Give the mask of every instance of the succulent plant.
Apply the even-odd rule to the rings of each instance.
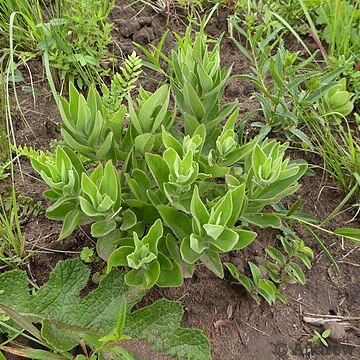
[[[352,111],[354,107],[353,93],[346,91],[346,79],[344,78],[338,81],[338,85],[333,88],[326,93],[323,98],[322,105],[323,109],[322,109],[324,113],[338,113],[344,116],[349,115]]]

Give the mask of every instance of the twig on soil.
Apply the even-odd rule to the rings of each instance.
[[[360,348],[360,345],[350,343],[340,342],[341,345],[352,346],[353,347]]]
[[[46,251],[38,251],[38,253],[55,253],[53,252],[61,253],[78,254],[81,252],[79,251],[61,250],[55,249],[51,249],[43,247],[39,245],[34,244],[33,247],[33,248],[35,247]],[[31,250],[26,250],[29,252],[31,252]]]
[[[324,325],[327,323],[335,322],[340,324],[346,327],[350,327],[351,326],[350,323],[346,322],[344,322],[340,319],[336,319],[336,318],[333,319],[317,318],[308,317],[304,316],[303,319],[304,322],[309,324],[316,325]]]
[[[352,249],[346,254],[342,257],[342,260],[346,258],[348,256],[353,252],[359,248],[360,246],[360,245],[358,245]]]
[[[80,225],[79,228],[82,234],[89,240],[94,244],[92,245],[96,245],[96,243],[87,233]]]
[[[314,317],[318,318],[318,317],[330,319],[336,319],[348,321],[360,321],[360,317],[350,317],[337,315],[319,314],[309,313],[305,312],[304,314],[308,316],[306,317]]]
[[[338,263],[350,265],[356,267],[360,267],[360,264],[358,264],[346,261],[338,261]]]
[[[185,293],[180,296],[177,300],[178,301],[180,301],[189,295],[189,291],[186,291]]]
[[[267,333],[262,331],[263,330],[258,329],[255,327],[251,325],[243,320],[238,320],[254,330],[262,334],[263,335],[270,337],[270,334]]]
[[[236,327],[241,343],[246,347],[247,347],[247,343],[249,339],[247,337],[247,341],[243,339],[242,333],[237,320],[235,320],[235,323]]]

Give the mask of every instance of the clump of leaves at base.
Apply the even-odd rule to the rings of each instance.
[[[80,291],[86,286],[90,273],[89,269],[79,260],[67,260],[58,263],[51,275],[49,281],[39,289],[29,292],[27,275],[25,271],[16,270],[0,274],[0,309],[5,317],[0,323],[1,331],[15,337],[23,330],[29,333],[44,345],[49,350],[47,358],[51,359],[52,352],[62,355],[58,358],[73,359],[69,351],[83,342],[98,359],[107,359],[126,354],[126,345],[122,346],[122,341],[150,344],[153,351],[166,354],[181,359],[210,359],[210,348],[208,340],[200,330],[180,328],[183,311],[180,303],[167,300],[160,300],[148,306],[132,312],[131,309],[140,298],[140,294],[128,288],[124,281],[124,273],[113,269],[97,288],[85,297],[80,297]],[[10,344],[5,350],[10,352],[18,348]],[[33,324],[41,324],[41,331],[37,329]],[[37,349],[19,348],[19,351],[33,350]]]
[[[304,217],[295,209],[287,211],[283,204],[286,197],[296,192],[300,188],[299,180],[307,170],[307,162],[300,160],[293,160],[285,155],[290,144],[264,138],[262,133],[252,138],[246,137],[239,122],[239,110],[236,103],[227,104],[222,97],[231,70],[219,67],[219,45],[210,50],[204,31],[192,37],[189,29],[184,38],[176,37],[178,44],[169,63],[170,86],[164,84],[152,93],[139,87],[136,99],[127,94],[126,106],[123,102],[116,111],[108,107],[108,98],[91,88],[86,98],[70,85],[70,100],[60,99],[60,109],[63,120],[62,133],[66,145],[59,145],[53,155],[29,154],[33,166],[50,188],[43,194],[54,202],[47,210],[47,217],[63,221],[62,238],[69,236],[77,226],[87,224],[91,226],[91,234],[96,240],[97,254],[108,263],[108,272],[112,267],[121,266],[129,270],[125,280],[129,286],[147,289],[153,286],[179,286],[185,277],[191,277],[199,261],[221,279],[224,275],[221,254],[246,248],[256,237],[255,229],[269,227],[281,230],[287,221],[301,221]],[[82,163],[83,158],[87,159],[86,168]]]
[[[97,253],[108,262],[108,270],[115,266],[124,266],[131,269],[124,280],[131,286],[143,288],[157,286],[180,286],[184,277],[190,277],[199,261],[222,279],[224,275],[220,254],[243,249],[251,244],[257,235],[249,225],[278,228],[282,227],[282,218],[275,212],[269,214],[263,208],[277,205],[281,200],[299,189],[298,181],[306,171],[308,165],[302,161],[293,161],[284,156],[288,144],[265,140],[260,136],[247,140],[236,129],[239,112],[236,103],[224,104],[221,98],[232,69],[220,68],[220,47],[218,42],[211,51],[203,29],[193,39],[189,28],[184,39],[177,35],[178,46],[173,52],[169,70],[173,79],[171,87],[164,85],[152,93],[140,88],[136,100],[127,95],[127,106],[119,102],[118,111],[108,107],[108,98],[105,90],[102,97],[95,88],[91,88],[86,98],[70,84],[70,100],[60,98],[59,107],[63,119],[62,132],[66,146],[58,146],[55,154],[39,162],[39,154],[29,154],[32,165],[50,187],[44,194],[54,202],[47,211],[48,217],[64,221],[61,239],[69,236],[78,225],[91,224],[91,235],[97,239]],[[169,110],[171,95],[179,105],[180,115],[175,109]],[[78,153],[90,160],[85,169]],[[185,123],[185,128],[173,125]]]

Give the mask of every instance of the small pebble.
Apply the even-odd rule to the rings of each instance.
[[[323,326],[326,331],[327,329],[331,331],[330,332],[329,339],[339,342],[341,341],[345,338],[346,334],[346,333],[344,325],[334,322],[329,322]]]

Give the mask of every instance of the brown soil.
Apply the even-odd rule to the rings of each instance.
[[[309,345],[308,340],[313,337],[314,331],[323,329],[303,323],[303,314],[310,313],[327,315],[360,316],[360,254],[357,245],[325,234],[319,234],[341,267],[341,275],[337,276],[326,256],[309,235],[300,228],[296,228],[305,242],[315,249],[316,256],[312,270],[307,272],[307,285],[286,285],[281,288],[288,301],[286,305],[279,303],[271,307],[264,302],[259,306],[237,285],[228,278],[223,281],[199,265],[193,279],[187,279],[182,288],[154,289],[148,293],[141,304],[146,305],[162,297],[181,300],[185,310],[183,326],[203,329],[211,341],[213,360],[303,359],[310,356],[314,359],[360,359],[359,322],[353,321],[354,328],[346,333],[346,337],[340,342],[330,341],[330,350],[316,346],[311,356],[302,353]],[[78,256],[83,246],[91,246],[95,243],[87,234],[86,230],[80,230],[65,241],[58,241],[61,224],[48,220],[43,216],[29,220],[23,228],[27,241],[27,250],[36,252],[31,258],[26,268],[35,283],[43,284],[58,261],[66,258]],[[125,1],[119,0],[111,15],[115,27],[113,37],[125,55],[133,51],[132,41],[145,45],[157,42],[167,27],[180,32],[184,29],[184,13],[172,13],[168,25],[166,12],[158,14],[148,7],[140,8],[125,7]],[[46,148],[50,140],[59,138],[59,114],[41,70],[41,64],[34,61],[32,65],[34,86],[38,93],[35,106],[30,95],[19,92],[23,109],[32,131],[18,118],[16,122],[17,143]],[[315,169],[314,177],[304,177],[300,194],[304,202],[304,211],[323,219],[331,212],[345,196],[320,170]],[[276,232],[265,230],[260,232],[256,242],[248,249],[238,254],[232,254],[232,261],[236,256],[238,266],[244,268],[247,260],[257,262],[264,259],[264,246],[275,243]],[[248,98],[255,88],[244,80],[232,79],[225,93],[226,100],[238,99],[244,115],[257,107],[256,103]],[[243,58],[225,35],[222,47],[222,57],[224,65],[233,65],[233,75],[248,72],[250,64]],[[17,191],[42,201],[43,184],[26,175],[23,182],[18,175]],[[216,37],[226,30],[226,12],[219,12],[208,26],[209,34]],[[359,219],[347,224],[354,214],[345,210],[330,223],[330,228],[345,226],[360,227]],[[156,84],[148,79],[152,74],[146,72],[142,84],[149,89]],[[296,157],[303,157],[313,164],[321,164],[320,159],[297,153]],[[29,164],[22,162],[25,174],[36,175]],[[161,359],[143,348],[138,351],[144,356],[144,351],[150,359]],[[173,42],[169,37],[164,50],[170,50]],[[289,202],[296,200],[295,195]]]

